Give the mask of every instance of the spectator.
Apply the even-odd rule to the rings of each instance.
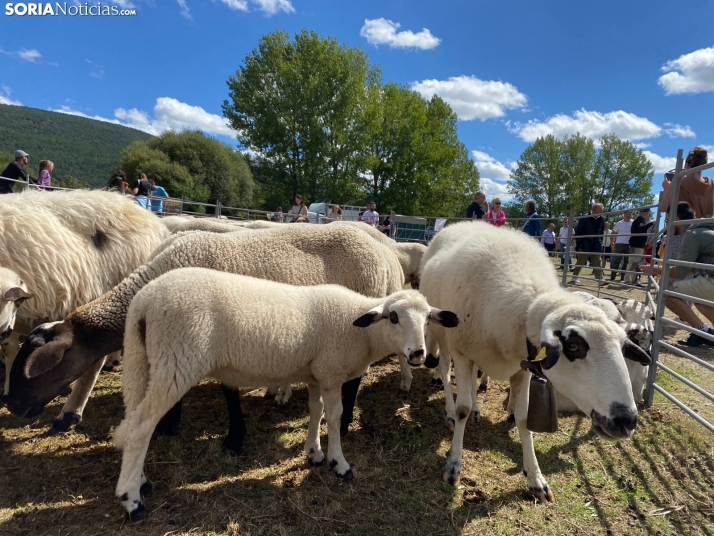
[[[290,218],[290,223],[296,223],[298,217],[302,216],[308,218],[308,210],[304,203],[303,198],[301,194],[296,194],[294,199],[295,203],[292,207],[288,214]]]
[[[383,221],[381,225],[379,226],[378,227],[380,231],[389,237],[391,237],[391,218],[392,212],[390,212]]]
[[[593,273],[597,280],[599,286],[605,286],[609,283],[602,283],[602,273],[600,255],[602,252],[602,238],[604,231],[604,220],[600,215],[604,209],[602,203],[595,203],[592,207],[591,212],[589,215],[580,219],[574,231],[576,239],[576,247],[577,253],[576,265],[573,273],[572,284],[579,284],[579,274],[585,263],[589,260],[593,269]]]
[[[500,197],[494,197],[491,204],[491,207],[487,214],[486,218],[487,222],[495,226],[500,227],[506,225],[506,215],[502,208],[502,203]]]
[[[273,217],[277,223],[284,223],[284,215],[282,211],[282,207],[277,207],[277,208],[274,215],[273,213]]]
[[[553,256],[556,247],[555,226],[553,223],[550,223],[547,228],[543,232],[541,238],[541,245],[549,252],[549,256]]]
[[[639,265],[643,262],[643,258],[648,240],[647,234],[655,222],[653,221],[648,222],[651,212],[649,208],[643,208],[640,212],[638,217],[633,221],[631,229],[631,235],[629,241],[630,250],[629,251],[630,255],[628,259],[629,264],[628,269],[629,272],[636,272]],[[639,282],[635,282],[635,273],[628,273],[626,276],[626,283],[638,286],[642,286]]]
[[[38,176],[37,185],[49,188],[51,185],[51,174],[54,168],[54,162],[47,160],[41,160],[39,166],[38,172]]]
[[[486,202],[486,194],[482,191],[478,191],[474,196],[473,202],[467,207],[466,218],[469,219],[482,219],[488,210],[488,206]],[[486,211],[481,207],[486,203]]]
[[[327,218],[327,223],[337,221],[341,221],[344,216],[344,212],[339,205],[332,205],[331,210]]]
[[[295,223],[309,223],[309,221],[308,217],[304,216],[298,216],[295,221]]]
[[[16,150],[14,154],[15,158],[0,174],[0,194],[9,194],[14,193],[14,189],[15,181],[21,180],[32,184],[36,184],[37,180],[30,176],[24,168],[28,163],[29,154],[21,150]],[[14,179],[12,180],[2,180],[4,179]]]
[[[368,210],[363,213],[361,217],[361,220],[375,228],[379,222],[379,215],[376,211],[376,203],[372,202],[367,206]]]
[[[135,197],[135,201],[143,208],[150,210],[148,198],[149,198],[151,192],[152,186],[144,173],[139,173],[137,177],[137,183],[135,188],[133,188],[132,192]]]
[[[616,255],[612,256],[610,266],[611,270],[610,277],[611,282],[614,282],[618,273],[620,274],[620,281],[623,282],[625,277],[624,271],[628,264],[627,259],[627,255],[630,251],[629,243],[632,224],[632,211],[624,211],[623,220],[616,223],[612,232],[614,243],[614,247],[613,251]],[[613,284],[612,288],[616,288]]]
[[[151,194],[152,198],[151,203],[151,211],[159,213],[163,213],[163,201],[159,199],[152,199],[155,198],[165,198],[169,197],[165,189],[161,186],[156,186],[155,180],[151,179],[150,181],[152,188]]]
[[[565,259],[568,240],[569,221],[567,218],[563,220],[563,225],[560,229],[559,234],[560,239],[559,244],[559,250],[561,254],[561,266],[558,268],[561,270],[565,269]],[[568,257],[568,267],[571,272],[573,268],[572,263],[572,258]]]
[[[677,266],[670,269],[671,280],[668,288],[680,293],[714,302],[714,224],[695,224],[683,232],[678,260],[712,265],[712,269],[694,269],[694,277],[688,277],[692,271],[690,267]],[[666,296],[666,306],[692,327],[714,336],[714,330],[706,326],[688,304],[684,300],[674,297]],[[696,347],[707,345],[714,346],[713,342],[692,332],[687,339],[678,341],[682,345]],[[684,220],[693,219],[694,213],[688,203],[684,202],[677,205],[677,220]],[[695,307],[714,325],[714,308],[697,303]],[[654,274],[659,275],[661,271],[661,266],[654,266]],[[647,267],[643,266],[640,271],[645,271]]]
[[[714,183],[710,177],[702,177],[700,172],[694,172],[681,177],[680,195],[679,200],[690,204],[694,212],[696,218],[709,218],[714,217]],[[690,151],[686,159],[684,169],[691,169],[706,164],[708,160],[708,155],[705,148],[698,146]],[[659,206],[660,211],[666,212],[670,205],[673,193],[670,180],[665,179],[662,184],[663,192]]]
[[[603,250],[604,254],[602,258],[602,269],[606,268],[608,260],[610,259],[610,254],[612,253],[611,244],[611,236],[612,232],[609,227],[610,227],[609,221],[604,223],[603,238]]]
[[[541,240],[541,236],[542,234],[540,218],[537,212],[536,205],[534,200],[527,200],[524,207],[525,217],[525,223],[522,228],[524,232],[539,241]]]
[[[123,184],[126,180],[126,174],[121,170],[117,170],[112,176],[109,180],[106,186],[100,189],[103,190],[117,192],[124,194],[127,192],[123,191]]]

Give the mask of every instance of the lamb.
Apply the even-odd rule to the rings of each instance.
[[[151,280],[173,269],[185,267],[201,267],[253,276],[303,286],[336,283],[369,297],[383,297],[402,288],[403,275],[395,254],[356,229],[331,229],[327,226],[298,226],[291,228],[219,234],[195,231],[177,238],[172,244],[149,262],[139,268],[110,292],[73,312],[62,322],[38,326],[24,344],[10,373],[10,391],[3,399],[10,411],[19,416],[34,417],[72,381],[99,361],[104,354],[121,349],[127,309],[134,295]],[[234,426],[231,418],[231,428],[224,444],[226,452],[239,452],[245,432]],[[359,383],[355,380],[348,387],[343,434],[347,430]],[[229,411],[241,412],[237,392],[226,392],[229,402]],[[180,405],[171,417],[175,420],[180,414]],[[290,302],[286,300],[283,305],[289,309]]]
[[[201,268],[184,268],[162,275],[139,291],[130,305],[126,321],[123,391],[126,414],[115,433],[115,444],[123,453],[121,471],[116,490],[130,520],[142,519],[147,513],[140,497],[142,485],[147,486],[142,469],[152,432],[162,416],[204,377],[210,376],[231,387],[256,384],[303,382],[308,384],[310,421],[305,449],[310,465],[322,465],[326,459],[319,442],[319,428],[324,406],[328,431],[327,461],[339,478],[353,480],[353,473],[342,452],[340,439],[341,387],[347,380],[361,377],[371,363],[393,352],[402,353],[413,367],[424,361],[424,333],[428,322],[450,328],[459,325],[459,319],[454,313],[430,307],[422,295],[413,290],[402,290],[383,298],[370,298],[336,285],[299,287]],[[285,308],[285,302],[300,304],[300,308]]]
[[[61,319],[78,307],[87,303],[107,292],[146,260],[154,248],[169,234],[155,215],[139,206],[130,199],[117,193],[94,191],[68,191],[58,192],[26,191],[18,194],[0,196],[0,266],[12,271],[25,282],[27,291],[34,297],[17,310],[17,321],[31,328],[43,321]],[[82,401],[91,389],[103,364],[98,362],[74,388],[58,419],[54,424],[54,429],[62,429],[80,418],[83,407]],[[10,340],[6,355],[7,377],[19,345],[20,332],[16,329]]]
[[[523,449],[524,467],[531,494],[541,501],[553,501],[554,495],[539,468],[533,446],[532,433],[526,428],[530,375],[528,371],[550,380],[559,392],[572,399],[583,412],[591,418],[593,428],[600,437],[612,440],[631,437],[637,424],[637,411],[623,357],[650,364],[650,357],[628,339],[622,327],[607,318],[603,311],[560,288],[555,269],[546,251],[526,235],[516,230],[466,222],[447,227],[437,235],[422,260],[421,291],[432,305],[457,312],[465,321],[459,330],[444,330],[437,326],[429,326],[439,349],[453,359],[458,385],[469,385],[475,366],[497,380],[510,380],[512,404]],[[448,484],[457,484],[461,476],[464,428],[472,406],[472,389],[459,389],[456,402],[454,435],[442,477]],[[499,304],[493,308],[482,304]]]
[[[27,286],[21,278],[14,272],[5,268],[0,267],[0,343],[3,343],[7,338],[11,336],[14,328],[19,307],[28,299],[32,297],[28,292]],[[17,354],[17,348],[14,348],[13,355]]]

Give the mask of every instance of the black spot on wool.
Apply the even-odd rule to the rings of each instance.
[[[97,229],[91,237],[92,242],[97,249],[100,250],[104,249],[109,243],[109,239],[107,235],[101,230]]]

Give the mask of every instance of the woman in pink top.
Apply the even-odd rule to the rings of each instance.
[[[42,160],[39,164],[39,168],[38,183],[36,183],[40,186],[49,187],[51,186],[51,175],[50,175],[53,170],[54,166],[53,162],[48,160]]]
[[[495,197],[492,201],[490,209],[484,219],[489,223],[493,225],[498,227],[506,225],[506,217],[505,213],[501,208],[502,203],[499,197]]]

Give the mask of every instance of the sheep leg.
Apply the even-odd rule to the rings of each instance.
[[[227,437],[224,439],[222,449],[224,453],[233,456],[240,454],[247,434],[247,430],[240,403],[240,393],[238,389],[233,389],[221,383],[221,388],[226,400],[229,417],[229,431]]]
[[[142,489],[147,490],[147,484],[143,469],[145,459],[152,433],[159,421],[159,415],[165,414],[183,393],[161,393],[151,390],[146,397],[129,415],[120,425],[115,434],[119,439],[116,444],[123,450],[121,471],[116,489],[116,495],[120,500],[125,509],[129,520],[134,521],[145,518],[148,513],[141,500]]]
[[[305,446],[305,451],[307,455],[309,464],[315,466],[322,466],[325,456],[320,445],[319,431],[324,407],[318,383],[308,383],[309,410],[310,416],[307,438]]]
[[[278,387],[278,391],[275,396],[275,403],[279,406],[284,406],[289,400],[292,394],[292,388],[290,384]]]
[[[154,436],[169,436],[176,435],[180,426],[182,411],[182,398],[162,417],[158,423],[154,432]]]
[[[478,387],[478,392],[486,392],[488,389],[489,381],[489,377],[488,375],[484,373],[481,377],[480,373],[479,375],[481,379],[480,383]]]
[[[352,480],[354,476],[352,471],[342,452],[340,433],[340,419],[342,414],[341,389],[332,387],[328,388],[322,387],[321,392],[325,407],[325,413],[328,430],[328,447],[327,458],[329,461],[330,468],[334,470],[338,477],[346,481]]]
[[[476,375],[473,362],[463,356],[453,355],[457,385],[466,387],[458,389],[456,403],[456,420],[452,442],[442,474],[443,481],[451,485],[458,485],[461,477],[463,450],[463,440],[466,423],[471,412],[472,403],[470,386],[472,374]]]
[[[478,423],[480,420],[480,411],[478,402],[477,398],[477,394],[480,389],[479,384],[479,371],[478,367],[474,365],[470,384],[471,392],[472,405],[470,417],[474,423]]]
[[[447,428],[452,432],[454,432],[456,408],[454,402],[453,390],[451,384],[451,379],[450,370],[452,361],[450,355],[446,354],[443,351],[439,363],[438,370],[442,379],[445,398],[445,420]]]
[[[398,359],[399,359],[400,368],[401,372],[401,382],[400,386],[401,390],[408,392],[410,388],[413,378],[412,372],[410,366],[407,361],[404,355],[400,354]]]
[[[354,409],[358,392],[362,378],[363,377],[358,377],[348,381],[342,385],[341,392],[343,407],[340,426],[340,433],[341,437],[347,436],[349,432],[349,427],[354,418]]]
[[[11,369],[19,349],[20,343],[20,335],[16,330],[8,337],[3,345],[5,357],[5,380],[3,393],[6,395],[9,394],[9,382]]]
[[[514,411],[515,421],[521,439],[524,463],[524,473],[528,481],[530,494],[542,502],[554,502],[554,496],[540,470],[535,454],[532,434],[526,426],[529,396],[529,389],[531,374],[526,371],[522,370],[510,377],[511,390],[509,403]]]
[[[72,387],[72,391],[61,411],[57,418],[53,422],[50,429],[51,433],[65,432],[69,430],[71,426],[80,423],[82,419],[82,414],[100,372],[106,359],[103,357],[98,360],[79,378],[75,382]]]

